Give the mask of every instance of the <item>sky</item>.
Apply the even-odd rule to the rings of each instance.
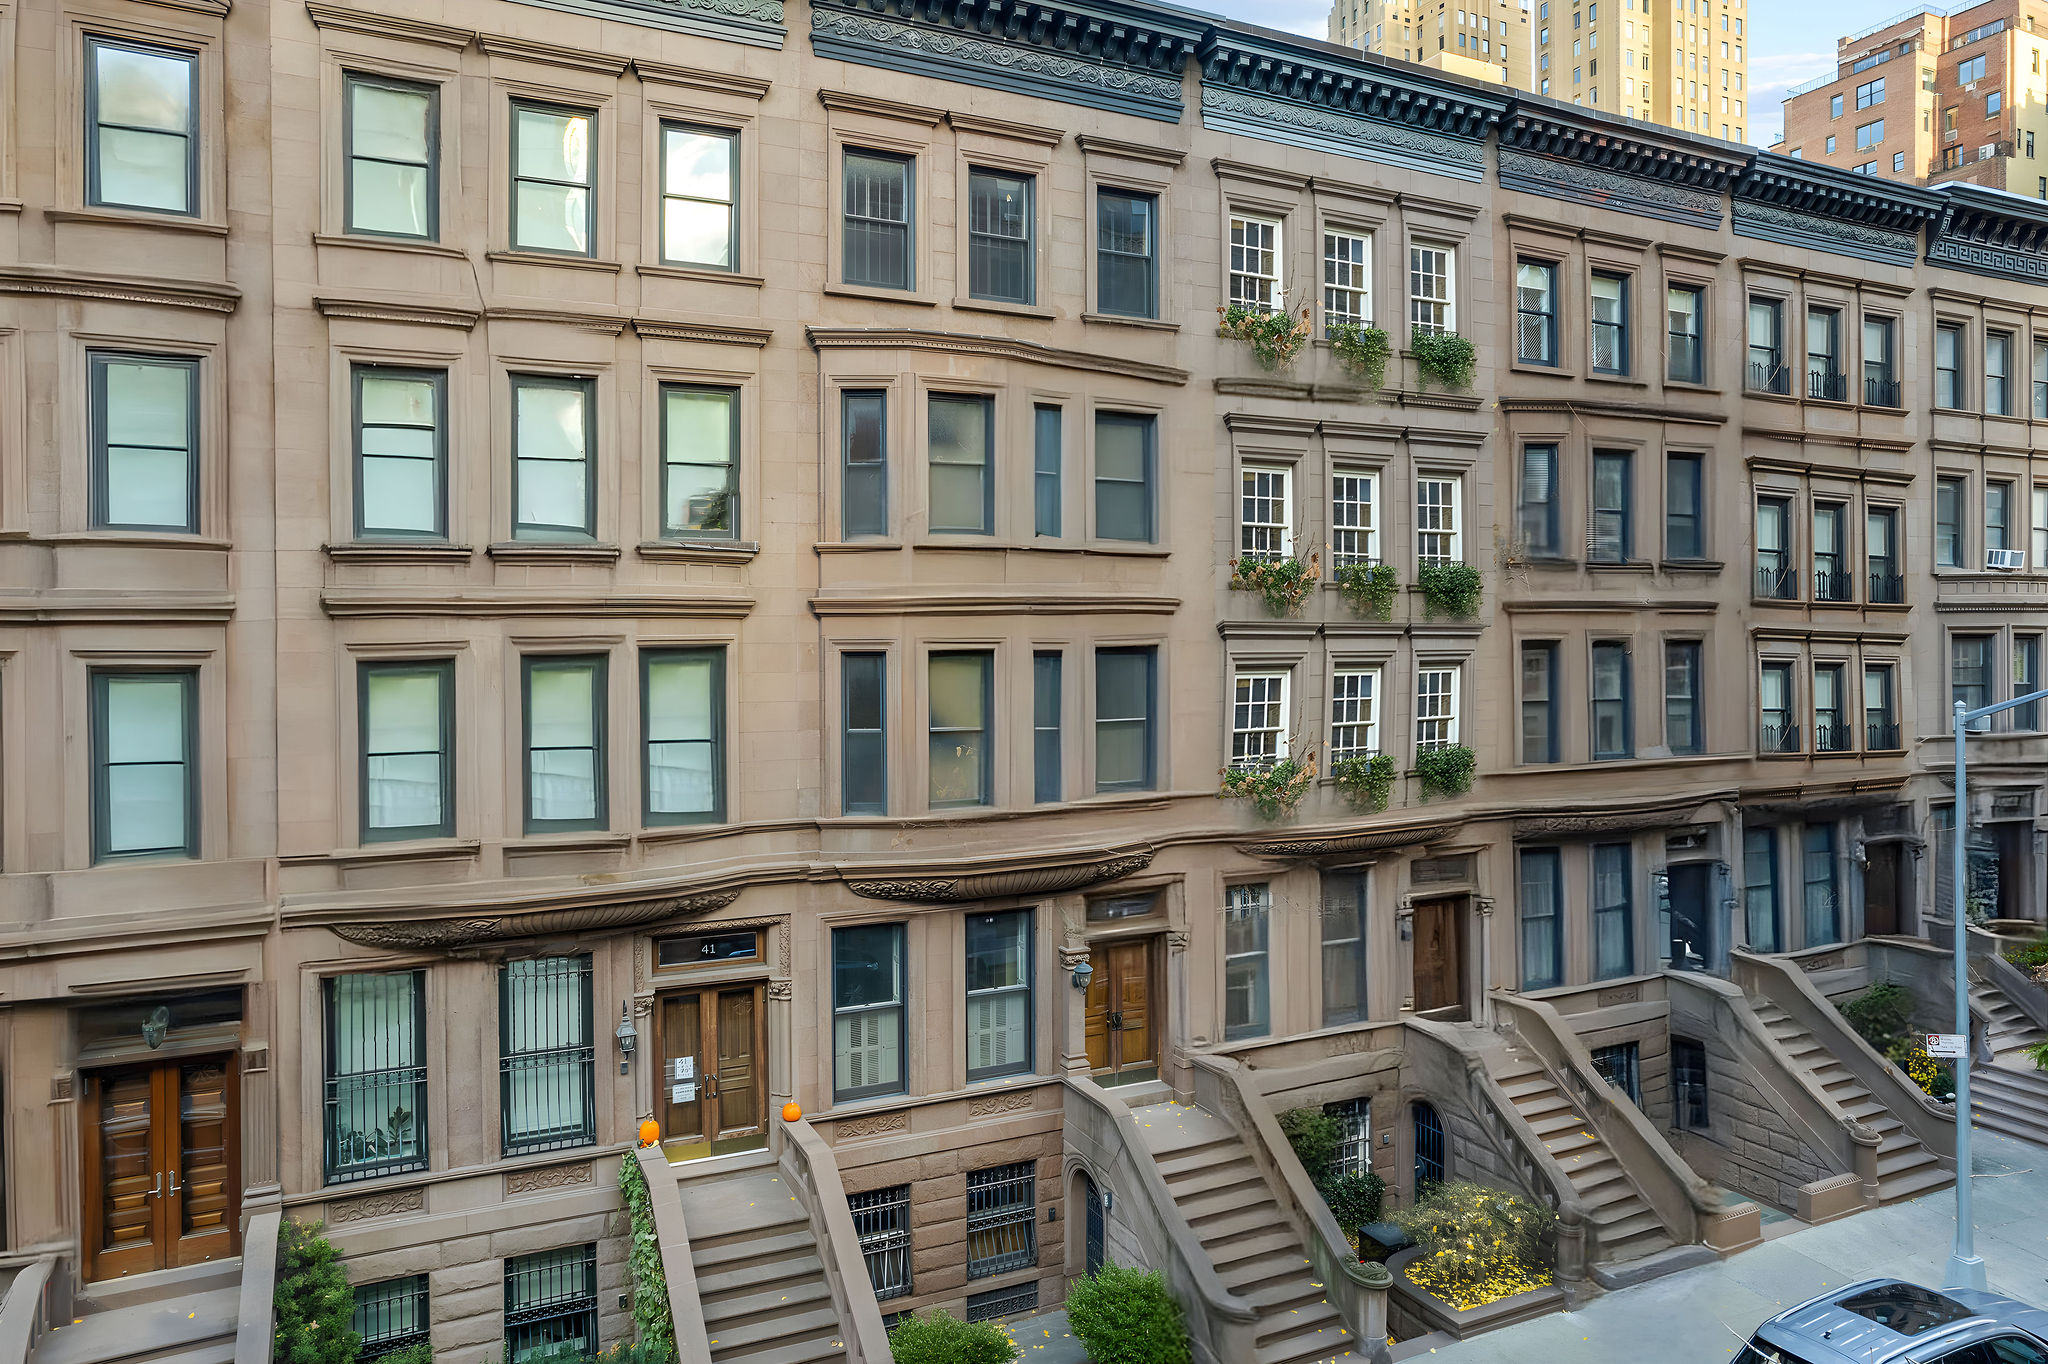
[[[1831,71],[1838,38],[1871,26],[1909,8],[1905,0],[1880,0],[1876,3],[1846,3],[1842,0],[1747,0],[1750,22],[1749,75],[1753,113],[1749,129],[1757,145],[1768,145],[1783,128],[1778,106],[1784,90]],[[1325,36],[1329,5],[1326,0],[1182,0],[1191,7],[1318,38]]]

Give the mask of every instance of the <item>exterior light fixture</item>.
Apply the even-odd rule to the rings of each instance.
[[[631,1018],[629,1001],[622,1001],[621,1012],[621,1020],[615,1034],[620,1054],[620,1074],[628,1073],[630,1061],[636,1050],[639,1036]]]
[[[1073,966],[1071,982],[1075,989],[1083,991],[1087,990],[1092,980],[1093,968],[1091,963],[1085,960]]]

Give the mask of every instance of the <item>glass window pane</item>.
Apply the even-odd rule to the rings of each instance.
[[[383,161],[359,160],[353,163],[350,207],[352,228],[363,231],[423,237],[429,234],[428,199],[428,171],[424,165],[401,165]]]
[[[714,463],[730,461],[735,395],[727,392],[669,388],[664,393],[666,426],[664,433],[664,456],[672,462]]]
[[[587,506],[584,465],[560,461],[522,459],[519,473],[517,518],[521,525],[583,528]]]
[[[184,528],[190,524],[189,498],[190,490],[188,455],[182,450],[142,449],[112,446],[106,452],[106,520],[109,525]]]
[[[531,819],[535,821],[588,821],[597,818],[597,789],[596,754],[590,749],[534,751],[531,755]]]
[[[441,708],[441,676],[437,673],[379,673],[370,674],[368,683],[367,750],[372,753],[439,751]]]
[[[901,925],[884,924],[838,929],[833,934],[834,971],[833,978],[833,1007],[842,1009],[901,1003],[903,932]]]
[[[190,58],[97,44],[94,49],[98,123],[184,134],[191,130],[191,95],[193,63]],[[183,150],[178,157],[181,178],[183,173]]]
[[[190,210],[188,168],[190,141],[186,136],[104,127],[98,132],[98,201],[104,203],[185,212]]]
[[[359,382],[362,421],[367,423],[433,427],[437,418],[436,383],[426,378],[404,378],[363,374]]]
[[[521,459],[583,460],[586,452],[585,391],[580,387],[521,384],[515,387],[518,452]]]
[[[589,142],[591,120],[588,116],[521,107],[515,111],[517,153],[516,176],[588,185],[591,148]]]
[[[930,661],[931,721],[934,728],[979,728],[984,725],[984,686],[988,668],[988,655],[933,656]]]
[[[110,768],[105,775],[108,824],[105,838],[106,852],[119,853],[183,848],[187,843],[186,812],[187,777],[184,763],[127,764]]]
[[[113,764],[184,762],[187,682],[182,678],[168,675],[152,677],[111,677],[106,679],[106,760]]]
[[[111,445],[163,446],[184,449],[189,442],[192,370],[188,365],[111,361],[104,363],[106,442]]]
[[[352,83],[352,107],[351,146],[354,156],[424,164],[429,160],[431,98],[426,91],[395,89],[365,82]]]
[[[668,260],[732,269],[731,238],[732,211],[728,206],[687,199],[669,198],[663,203],[663,255]]]
[[[531,669],[529,679],[529,702],[531,709],[530,741],[535,748],[566,746],[590,746],[594,740],[593,713],[595,670],[591,665],[537,666]]]
[[[517,246],[584,254],[588,251],[589,193],[587,189],[521,181],[516,185],[516,209],[518,229]]]
[[[401,531],[428,534],[438,533],[436,467],[432,459],[393,459],[370,457],[363,460],[361,471],[363,528],[367,531]]]
[[[664,191],[669,194],[729,202],[733,197],[733,139],[727,135],[670,127],[664,129]]]

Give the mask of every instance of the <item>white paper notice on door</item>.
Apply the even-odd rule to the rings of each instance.
[[[694,1079],[695,1075],[695,1056],[672,1058],[672,1080],[679,1082]]]
[[[681,1104],[694,1102],[696,1098],[696,1086],[694,1082],[674,1084],[671,1089],[671,1104]]]

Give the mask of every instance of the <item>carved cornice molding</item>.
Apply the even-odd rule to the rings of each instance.
[[[807,327],[806,334],[814,349],[885,348],[932,351],[1028,361],[1061,368],[1116,374],[1179,386],[1189,383],[1188,370],[1109,355],[1069,350],[1000,336],[893,327],[833,328]]]
[[[768,327],[750,327],[733,324],[710,324],[652,318],[634,318],[631,324],[635,333],[643,338],[703,342],[765,347],[773,337],[773,329]]]
[[[555,616],[744,618],[755,605],[753,598],[649,593],[582,595],[555,591],[510,592],[487,595],[475,593],[408,593],[331,589],[322,593],[321,605],[331,617],[368,618],[457,617],[492,618]]]
[[[517,0],[522,3],[648,28],[655,28],[757,46],[781,49],[786,37],[783,0]]]
[[[1943,198],[1932,191],[1875,177],[1855,174],[1801,159],[1766,152],[1757,154],[1732,187],[1735,200],[1770,206],[1788,214],[1832,220],[1823,230],[1832,230],[1837,223],[1858,223],[1917,240],[1921,228],[1941,214]]]
[[[979,900],[1059,894],[1121,878],[1148,867],[1154,855],[1152,847],[1142,846],[1119,851],[1095,850],[1062,859],[1056,855],[1025,864],[981,869],[907,869],[892,875],[877,875],[872,869],[840,867],[840,873],[851,891],[862,898],[917,903],[956,903]]]
[[[1371,829],[1362,831],[1285,839],[1246,840],[1238,844],[1239,850],[1252,856],[1275,859],[1305,858],[1373,851],[1439,842],[1458,827],[1454,821]]]
[[[403,16],[355,9],[313,0],[308,0],[305,9],[316,27],[384,38],[400,38],[462,50],[477,38],[476,30],[443,25]]]
[[[519,307],[494,307],[486,308],[484,317],[491,321],[530,322],[565,326],[617,337],[631,320],[623,315],[579,312],[566,310]]]
[[[240,290],[226,283],[122,275],[25,264],[0,265],[0,294],[35,295],[94,299],[182,308],[226,314],[234,311],[241,297]]]
[[[57,593],[0,594],[0,624],[134,624],[211,623],[232,619],[236,604],[233,595],[138,591],[131,594]]]
[[[1737,198],[1732,205],[1732,230],[1736,236],[1773,241],[1803,249],[1826,251],[1840,255],[1909,267],[1915,263],[1919,242],[1919,232],[1896,230],[1864,222],[1829,219],[1810,212]]]
[[[616,76],[623,73],[629,65],[629,58],[488,33],[479,36],[479,49],[489,55]]]
[[[1498,148],[1499,182],[1505,188],[1678,223],[1717,229],[1722,221],[1723,194],[1718,184],[1699,185],[1684,180],[1651,178],[1610,169],[1606,165],[1519,150],[1504,144]]]
[[[1596,116],[1584,117],[1560,108],[1518,108],[1501,123],[1500,147],[1548,159],[1571,162],[1628,177],[1669,183],[1718,197],[1749,164],[1749,154],[1732,148],[1724,151],[1708,140],[1667,134],[1640,124],[1620,126]]]
[[[1637,832],[1660,828],[1709,824],[1718,821],[1718,807],[1689,799],[1641,809],[1563,812],[1518,818],[1513,823],[1513,838],[1523,840],[1591,834]]]
[[[828,594],[812,598],[810,605],[817,616],[916,616],[994,613],[1031,615],[1172,614],[1181,606],[1181,598],[1124,594],[1039,592],[998,594],[979,591],[935,594]]]
[[[546,905],[408,919],[356,918],[307,919],[306,923],[322,925],[345,940],[365,946],[395,949],[454,949],[495,942],[536,937],[607,932],[667,919],[703,917],[734,903],[742,888],[732,886],[674,895],[579,905]]]
[[[371,299],[323,297],[313,299],[316,308],[324,317],[451,327],[466,331],[473,329],[482,314],[476,309],[431,306],[408,302],[389,302]]]
[[[1972,272],[2035,283],[2048,282],[2048,206],[2016,195],[1962,183],[1949,183],[1936,190],[1943,208],[1926,259]]]
[[[760,100],[771,87],[771,81],[744,76],[737,73],[705,70],[636,57],[631,64],[636,75],[644,82],[669,84],[713,93],[730,94]]]
[[[1405,69],[1390,63],[1369,65],[1353,56],[1295,47],[1277,38],[1213,29],[1201,52],[1206,107],[1209,89],[1221,87],[1390,125],[1400,125],[1474,143],[1482,141],[1508,109],[1507,97],[1433,78],[1411,67]]]
[[[1497,401],[1498,409],[1505,413],[1545,413],[1608,418],[1636,418],[1668,422],[1708,425],[1724,425],[1729,417],[1723,408],[1706,406],[1691,408],[1646,403],[1541,397],[1502,396]],[[1717,395],[1707,395],[1705,400],[1712,403]]]
[[[1205,81],[1201,93],[1204,126],[1386,164],[1425,171],[1475,182],[1483,178],[1485,158],[1484,143],[1455,130],[1464,124],[1454,120],[1446,127],[1423,118],[1420,104],[1401,105],[1412,118],[1374,116],[1361,110],[1392,106],[1388,100],[1360,99],[1360,113],[1342,101],[1320,102],[1286,98],[1257,89],[1243,89]]]

